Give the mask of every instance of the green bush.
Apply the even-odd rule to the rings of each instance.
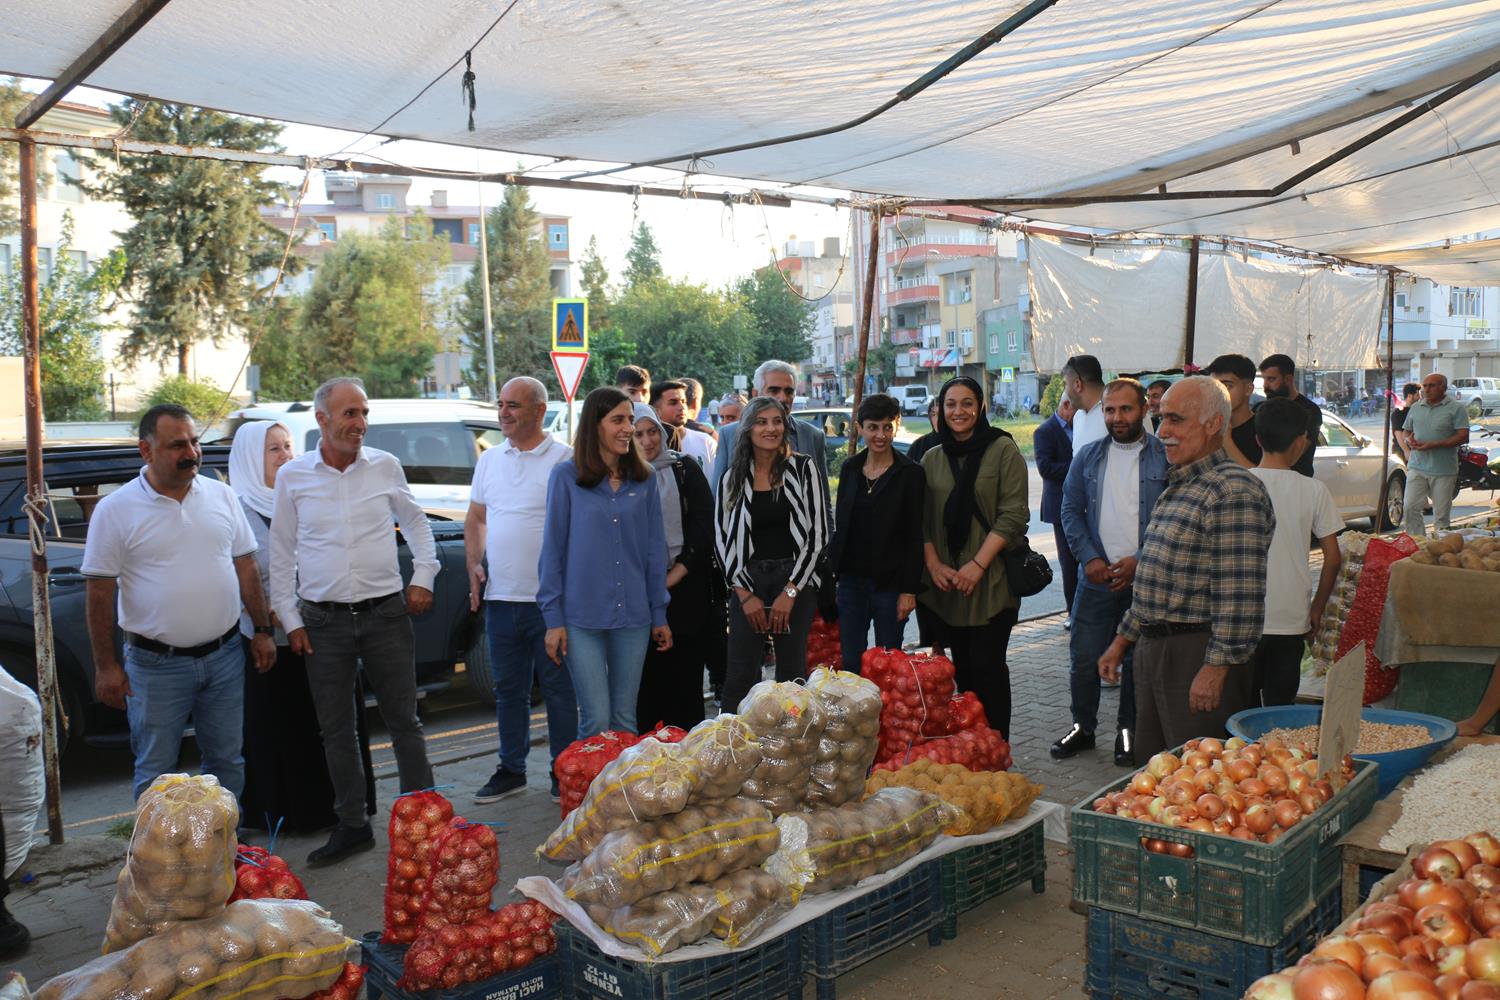
[[[235,400],[226,401],[224,391],[211,380],[206,379],[195,381],[179,375],[165,378],[155,386],[146,401],[147,407],[163,404],[176,404],[185,407],[193,416],[201,431],[235,405]]]
[[[1052,376],[1043,394],[1040,404],[1040,415],[1045,418],[1054,414],[1060,403],[1065,391],[1063,378],[1060,373]]]

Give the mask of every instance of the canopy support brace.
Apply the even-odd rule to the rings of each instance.
[[[874,301],[880,249],[879,245],[882,214],[881,205],[869,208],[870,218],[869,250],[859,331],[857,372],[853,392],[852,410],[855,417],[851,422],[852,427],[848,438],[850,456],[857,450],[859,438],[858,411],[863,399],[871,325],[874,312]]]
[[[169,0],[135,0],[98,39],[77,58],[39,95],[28,104],[16,118],[16,127],[24,129],[28,128],[65,97],[72,88],[84,82],[88,76],[122,47],[143,27],[168,4]]]
[[[1188,267],[1184,345],[1184,367],[1193,364],[1194,360],[1198,287],[1198,275],[1201,240],[1194,236],[1191,240]]]
[[[1382,448],[1381,484],[1376,515],[1373,519],[1374,527],[1378,533],[1388,511],[1390,482],[1389,473],[1392,432],[1392,407],[1394,376],[1394,319],[1396,270],[1388,270],[1385,310],[1386,316],[1386,348],[1385,369],[1386,383]],[[1395,530],[1401,530],[1401,524],[1393,525]]]

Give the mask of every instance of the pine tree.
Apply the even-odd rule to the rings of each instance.
[[[551,341],[551,310],[550,257],[540,230],[540,219],[524,186],[507,186],[502,201],[486,217],[497,386],[514,376],[527,375],[540,379],[555,393],[558,388],[549,357]],[[466,376],[471,389],[479,396],[487,391],[481,268],[477,261],[458,308],[458,315],[472,359]]]
[[[189,349],[201,339],[222,343],[244,323],[256,291],[257,275],[280,262],[287,237],[260,216],[259,207],[272,201],[282,188],[263,177],[265,167],[249,164],[159,156],[124,156],[117,170],[113,154],[95,156],[97,181],[83,185],[93,196],[119,201],[133,221],[121,238],[126,261],[122,290],[134,301],[134,322],[120,349],[123,361],[176,359],[179,373],[187,374]],[[131,123],[132,138],[240,150],[275,151],[282,126],[183,105],[131,100],[110,108],[112,116],[121,126]],[[288,272],[299,269],[300,259],[289,257]]]
[[[608,286],[609,275],[605,264],[598,250],[596,237],[591,236],[581,264],[581,280],[588,304],[590,332],[606,330],[609,326],[611,302]]]
[[[660,259],[660,251],[651,228],[643,221],[639,221],[632,233],[630,249],[627,253],[627,265],[624,276],[627,290],[664,275]]]

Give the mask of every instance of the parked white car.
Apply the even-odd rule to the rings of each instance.
[[[1345,522],[1369,517],[1378,531],[1393,530],[1401,525],[1404,512],[1405,466],[1399,455],[1392,449],[1385,475],[1389,488],[1383,516],[1379,516],[1382,463],[1382,449],[1380,443],[1362,435],[1337,415],[1324,409],[1322,427],[1314,457],[1314,476],[1327,486]]]
[[[900,405],[903,415],[910,416],[925,416],[932,397],[926,385],[903,385],[891,387],[888,391],[897,401]]]
[[[1471,418],[1476,419],[1486,414],[1500,410],[1500,379],[1489,377],[1452,378],[1449,391],[1454,398],[1468,407]]]

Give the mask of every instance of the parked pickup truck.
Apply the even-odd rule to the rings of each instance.
[[[63,708],[70,720],[69,737],[95,745],[122,745],[129,737],[124,713],[97,702],[93,694],[93,663],[86,629],[84,579],[79,572],[89,520],[98,499],[138,476],[143,463],[135,446],[97,442],[47,446],[44,452],[44,479],[48,490],[47,556],[59,686]],[[441,567],[436,579],[433,610],[414,619],[417,685],[428,691],[449,685],[457,662],[466,662],[466,675],[477,696],[493,703],[487,647],[480,618],[469,611],[462,522],[431,520]],[[31,560],[25,513],[25,461],[20,446],[0,444],[0,664],[24,683],[35,687]],[[226,478],[229,447],[205,446],[201,475]],[[404,579],[411,579],[411,557],[398,531],[398,551]],[[124,639],[117,629],[116,646]]]

